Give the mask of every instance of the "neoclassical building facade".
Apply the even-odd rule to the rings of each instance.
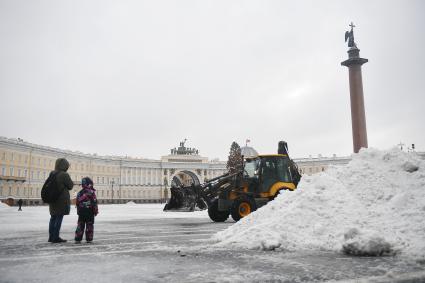
[[[187,184],[193,180],[200,182],[224,174],[226,170],[226,162],[210,161],[206,157],[202,157],[197,150],[185,147],[183,142],[169,154],[158,160],[115,156],[103,156],[59,149],[30,143],[19,139],[0,138],[0,199],[14,204],[18,199],[22,199],[26,205],[35,205],[42,204],[40,197],[42,187],[50,172],[54,167],[56,159],[62,157],[67,159],[70,163],[69,173],[75,184],[74,188],[71,192],[71,198],[75,198],[76,194],[81,188],[79,184],[84,176],[89,176],[94,181],[98,199],[100,203],[122,203],[133,201],[138,203],[145,202],[163,202],[169,198],[169,187],[173,181]]]
[[[50,172],[54,167],[56,159],[62,157],[67,159],[70,163],[69,173],[75,184],[74,188],[71,192],[71,198],[74,198],[81,187],[79,185],[83,177],[88,176],[94,181],[98,199],[100,203],[125,203],[131,201],[139,203],[165,202],[170,196],[169,188],[172,182],[187,184],[200,182],[225,174],[226,170],[226,161],[210,160],[206,157],[202,157],[197,149],[185,147],[185,140],[177,148],[171,149],[170,154],[163,156],[159,160],[114,156],[101,156],[73,151],[59,149],[46,146],[33,144],[19,139],[0,137],[0,199],[13,205],[17,200],[22,199],[25,205],[38,205],[43,204],[40,197],[41,189]],[[312,174],[324,171],[331,165],[344,164],[350,162],[350,157],[320,157],[314,158],[310,157],[296,160],[302,174]],[[242,150],[252,150],[249,146]]]

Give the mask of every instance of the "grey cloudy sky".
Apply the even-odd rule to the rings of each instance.
[[[306,157],[310,155],[349,155],[352,151],[352,141],[347,68],[339,65],[347,56],[344,34],[352,20],[356,25],[355,36],[361,56],[370,60],[363,67],[363,78],[369,146],[386,149],[399,143],[416,144],[419,150],[425,150],[424,108],[425,104],[424,82],[425,78],[425,1],[418,1],[205,1],[56,1],[30,1],[0,0],[0,135],[44,145],[105,155],[127,155],[157,159],[187,137],[187,146],[198,148],[203,156],[225,160],[233,140],[243,145],[247,137],[260,153],[275,153],[279,140],[287,140],[293,157]]]

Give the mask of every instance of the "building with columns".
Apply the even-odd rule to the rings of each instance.
[[[180,143],[179,147],[171,149],[170,154],[163,156],[158,160],[117,156],[101,156],[94,154],[88,154],[33,144],[19,139],[0,137],[0,200],[14,205],[20,198],[24,201],[24,205],[39,205],[43,204],[40,197],[42,187],[50,172],[54,167],[56,159],[62,157],[67,159],[70,163],[69,173],[75,185],[70,194],[73,199],[81,187],[79,185],[83,177],[88,176],[94,181],[99,203],[125,203],[131,201],[138,203],[144,203],[165,202],[170,196],[169,189],[172,183],[188,185],[192,183],[200,183],[226,173],[226,161],[212,160],[200,155],[197,149],[185,147],[185,141]],[[324,157],[320,156],[295,159],[302,174],[309,175],[325,171],[329,166],[347,164],[352,157]],[[257,154],[254,149],[246,145],[241,148],[243,154],[250,155]]]
[[[62,157],[67,159],[70,163],[69,173],[75,184],[74,189],[70,192],[71,198],[75,198],[76,194],[81,187],[78,185],[83,177],[88,176],[94,181],[99,203],[124,203],[130,201],[141,203],[163,202],[170,197],[169,188],[172,182],[188,184],[193,181],[200,182],[224,174],[226,170],[226,162],[211,160],[200,155],[198,150],[185,147],[183,141],[178,149],[172,149],[170,154],[162,157],[158,160],[115,156],[99,156],[95,154],[87,154],[75,151],[64,150],[30,143],[19,139],[11,139],[0,136],[0,199],[11,204],[16,203],[17,200],[22,199],[25,205],[37,205],[42,204],[40,196],[42,187],[50,172],[54,167],[56,159]]]

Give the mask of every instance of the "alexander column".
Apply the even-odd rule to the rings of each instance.
[[[351,31],[345,33],[345,41],[348,41],[348,59],[342,62],[341,65],[348,67],[349,71],[350,98],[351,102],[352,131],[353,137],[353,149],[355,153],[359,152],[360,148],[367,148],[368,146],[366,124],[364,101],[361,66],[368,61],[368,59],[360,58],[359,54],[359,50],[354,40],[353,28],[355,27],[353,23],[350,23]]]

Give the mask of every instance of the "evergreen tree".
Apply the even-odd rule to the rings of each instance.
[[[243,159],[240,146],[235,142],[233,142],[231,146],[229,155],[227,163],[227,168],[228,170],[231,174],[239,171],[243,169]]]

